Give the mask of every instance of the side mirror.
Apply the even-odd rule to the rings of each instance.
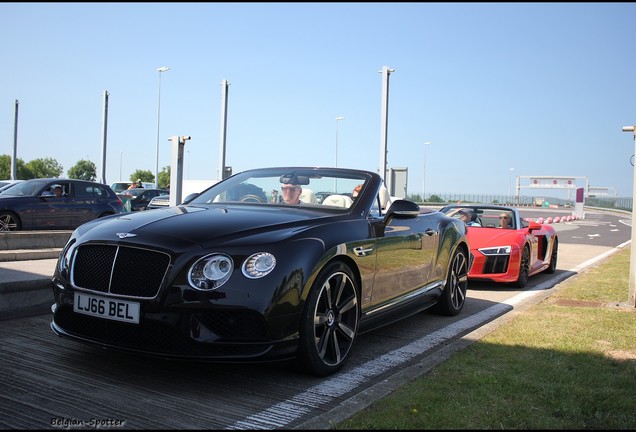
[[[200,194],[197,193],[192,193],[187,196],[186,197],[182,202],[182,204],[186,204],[195,198]]]
[[[386,224],[390,223],[393,218],[398,219],[410,219],[418,217],[421,214],[419,205],[411,201],[405,200],[395,200],[390,206],[386,214],[384,219]]]

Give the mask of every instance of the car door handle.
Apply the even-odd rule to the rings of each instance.
[[[354,253],[358,256],[366,256],[372,253],[373,249],[371,248],[354,247],[353,250]]]
[[[432,236],[437,234],[437,231],[430,228],[428,228],[427,230],[426,228],[425,234],[428,236]]]

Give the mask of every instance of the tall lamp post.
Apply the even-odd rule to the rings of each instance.
[[[636,201],[632,198],[632,213],[631,236],[630,266],[628,299],[636,308],[636,223],[634,223],[634,218],[636,214]],[[633,132],[635,149],[636,149],[636,126],[624,126],[622,129],[623,132]],[[633,174],[633,194],[636,194],[636,168]]]
[[[427,146],[429,145],[433,142],[429,141],[428,141],[423,144],[424,146],[424,159],[423,180],[423,184],[422,201],[425,202],[425,196],[426,172],[426,166]]]
[[[344,119],[344,117],[343,116],[339,116],[335,118],[336,122],[336,138],[335,157],[335,167],[338,167],[338,134],[339,126],[338,128],[339,122],[339,121]]]
[[[156,148],[156,153],[155,176],[155,186],[159,187],[158,186],[159,160],[159,153],[160,131],[160,111],[161,89],[161,78],[162,72],[166,72],[171,68],[164,66],[157,69],[159,74],[158,85],[158,98],[157,121],[157,125]]]

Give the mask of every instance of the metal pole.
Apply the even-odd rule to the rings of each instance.
[[[336,122],[336,138],[335,157],[335,166],[337,169],[338,165],[338,134],[339,128],[338,130],[339,121],[344,119],[344,117],[343,116],[339,116],[335,118]]]
[[[159,153],[160,131],[160,122],[161,88],[161,78],[162,72],[168,71],[171,68],[164,66],[157,69],[158,74],[159,72],[158,83],[158,95],[157,118],[157,124],[156,147],[156,154],[155,173],[155,177],[154,182],[156,187],[158,187],[159,160]]]
[[[173,136],[169,139],[172,143],[171,173],[170,184],[169,205],[172,206],[180,205],[182,201],[183,164],[185,142],[192,138],[189,136]]]
[[[225,162],[226,156],[226,141],[227,119],[227,112],[228,104],[227,97],[229,88],[229,84],[228,80],[222,80],[221,87],[222,85],[221,115],[220,138],[219,170],[217,180],[223,180],[225,177],[225,172],[226,166]]]
[[[101,166],[101,183],[106,184],[106,174],[105,176],[106,168],[107,139],[107,131],[108,109],[108,101],[109,95],[108,91],[104,90],[103,95],[103,111],[102,134],[102,143]]]
[[[13,181],[17,179],[17,145],[18,123],[18,114],[19,102],[16,98],[15,103],[14,126],[14,135],[13,152],[11,164],[11,170],[10,177]]]
[[[389,74],[395,71],[395,69],[391,69],[387,66],[383,66],[381,71],[382,75],[382,95],[381,118],[381,154],[379,172],[380,175],[383,179],[391,195],[392,192],[390,186],[387,182],[387,141],[388,119],[388,108]]]
[[[636,168],[633,171],[633,190],[631,220],[632,218],[631,231],[631,241],[630,264],[629,283],[628,302],[636,307],[636,224],[634,220],[634,216],[636,213],[636,200],[634,200],[634,195],[636,192]],[[622,132],[632,132],[634,135],[634,154],[636,154],[636,126],[627,126],[622,128]]]

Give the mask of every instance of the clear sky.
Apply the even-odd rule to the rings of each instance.
[[[229,80],[226,164],[235,172],[256,167],[292,165],[333,166],[336,162],[336,134],[338,166],[379,171],[381,151],[382,67],[394,69],[389,81],[387,167],[408,168],[408,192],[507,194],[514,176],[567,176],[588,178],[591,187],[609,187],[621,197],[632,196],[634,138],[621,127],[636,124],[636,3],[82,3],[1,3],[0,8],[0,154],[13,154],[15,100],[19,101],[17,156],[25,161],[53,156],[64,168],[64,173],[82,158],[94,161],[101,176],[103,93],[109,91],[106,182],[127,179],[135,169],[155,170],[158,97],[161,90],[159,168],[170,164],[170,135],[191,135],[185,147],[184,179],[217,179],[221,130],[221,82]],[[158,67],[171,67],[161,74],[160,88]]]

